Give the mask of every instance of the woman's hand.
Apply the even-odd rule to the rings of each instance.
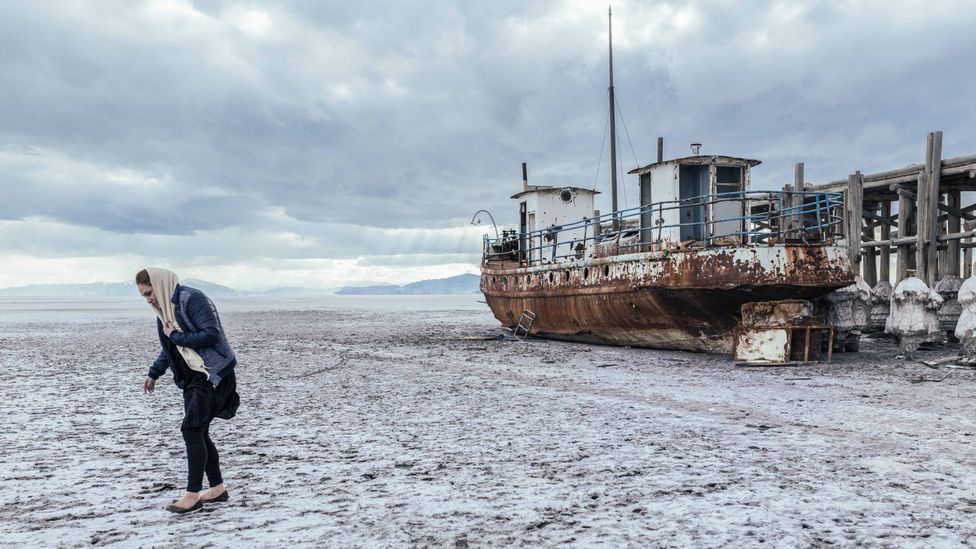
[[[176,328],[173,322],[166,322],[163,328],[164,334],[168,337],[170,337],[170,335]]]
[[[144,383],[144,393],[149,394],[154,394],[156,380],[146,376]]]

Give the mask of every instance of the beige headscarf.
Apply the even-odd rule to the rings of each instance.
[[[172,298],[176,287],[179,283],[178,277],[174,272],[159,268],[147,268],[152,288],[157,300],[158,306],[152,307],[165,327],[167,322],[172,323],[176,331],[182,332],[176,319]],[[189,368],[196,371],[209,375],[205,368],[204,361],[196,351],[189,347],[176,346]]]

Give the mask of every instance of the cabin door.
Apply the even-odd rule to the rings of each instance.
[[[705,206],[709,192],[709,165],[681,165],[679,169],[679,200],[681,200],[680,214],[680,240],[702,240],[704,235],[703,225]]]
[[[651,173],[645,173],[640,175],[640,203],[641,207],[640,222],[641,231],[640,236],[640,241],[643,245],[640,251],[648,251],[649,247],[646,245],[654,239],[653,228],[653,213],[649,210],[652,203],[651,192]]]
[[[712,206],[711,218],[713,222],[711,225],[710,238],[731,243],[741,243],[744,230],[744,201],[742,197],[743,184],[742,167],[718,166],[716,172],[715,202]]]
[[[527,203],[523,201],[524,202],[520,202],[520,222],[519,239],[520,261],[524,263],[528,261],[527,250]]]

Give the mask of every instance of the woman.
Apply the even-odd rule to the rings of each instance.
[[[205,503],[223,502],[229,499],[220,471],[217,450],[209,435],[210,422],[216,417],[228,419],[234,416],[239,403],[234,372],[236,358],[226,338],[215,307],[208,297],[197,289],[180,285],[176,274],[166,269],[150,268],[137,272],[136,281],[139,292],[153,308],[157,317],[157,328],[162,350],[150,368],[144,383],[144,392],[154,394],[156,380],[169,368],[178,387],[182,389],[185,413],[181,427],[187,450],[188,478],[185,496],[165,508],[173,513],[185,513],[197,510]],[[203,474],[207,474],[210,489],[201,493]]]

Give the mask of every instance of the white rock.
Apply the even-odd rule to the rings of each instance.
[[[976,358],[976,275],[966,280],[961,286],[959,290],[957,299],[962,309],[961,313],[957,322],[954,334],[962,343],[966,357],[971,360]]]
[[[943,301],[941,296],[916,277],[910,277],[899,283],[892,294],[891,307],[886,323],[885,332],[893,334],[899,338],[902,352],[908,355],[917,350],[919,344],[926,341],[942,342],[942,338],[937,311],[941,308]]]

